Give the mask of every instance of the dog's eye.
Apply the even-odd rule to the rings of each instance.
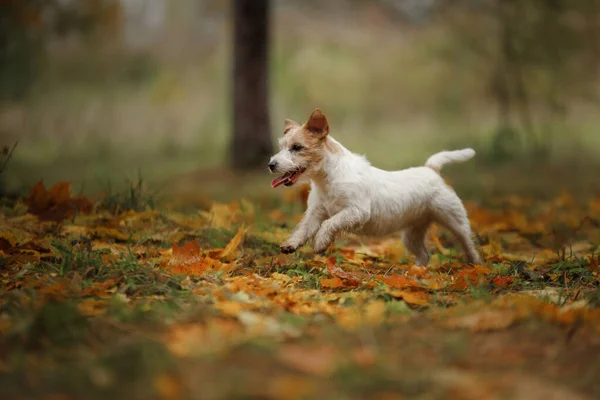
[[[291,147],[291,151],[297,152],[302,150],[303,148],[303,146],[299,144],[295,144]]]

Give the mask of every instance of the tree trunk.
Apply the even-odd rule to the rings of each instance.
[[[268,101],[268,60],[269,30],[269,0],[233,0],[234,32],[234,69],[233,73],[234,89],[234,110],[233,133],[230,156],[232,166],[237,169],[265,168],[273,150],[270,128]]]

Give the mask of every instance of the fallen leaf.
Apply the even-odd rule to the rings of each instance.
[[[336,261],[335,257],[330,257],[326,259],[326,264],[329,273],[332,277],[336,277],[342,279],[347,280],[349,285],[353,285],[355,286],[360,284],[363,277],[362,274],[346,272],[340,268],[336,266]]]
[[[337,360],[337,355],[333,347],[327,345],[321,346],[286,345],[278,353],[278,359],[288,366],[306,374],[322,377],[327,377],[331,375],[336,368]]]
[[[368,303],[365,309],[365,323],[371,325],[378,325],[382,323],[385,317],[386,310],[385,301],[373,301]]]
[[[405,276],[396,274],[392,274],[384,277],[377,277],[377,279],[381,280],[388,286],[392,288],[401,289],[413,287],[418,287],[420,286],[418,282],[407,278]]]
[[[359,347],[361,348],[354,349],[351,354],[351,358],[354,363],[361,367],[366,368],[372,367],[376,362],[376,357],[375,353],[373,349],[368,347]]]
[[[232,261],[235,257],[235,253],[242,241],[246,233],[246,229],[243,226],[238,229],[238,231],[236,234],[231,240],[220,255],[220,259],[226,261]]]
[[[455,317],[451,318],[444,323],[445,326],[452,328],[467,329],[476,332],[499,330],[505,329],[507,328],[517,321],[518,315],[514,310],[497,310],[492,309],[488,310],[482,310],[478,312],[459,317]]]
[[[88,317],[101,315],[105,313],[107,309],[108,305],[108,300],[104,299],[87,298],[82,301],[78,303],[77,308],[81,314]]]
[[[396,298],[402,299],[405,303],[421,306],[428,306],[429,304],[430,295],[425,292],[414,292],[402,290],[392,289],[390,290],[386,290],[387,293]]]
[[[327,289],[335,289],[347,287],[355,287],[359,285],[357,284],[353,284],[357,281],[346,281],[346,282],[340,278],[336,276],[332,278],[324,278],[324,277],[320,279],[320,284],[322,288]]]
[[[25,199],[29,212],[37,216],[43,221],[50,221],[59,222],[67,218],[71,218],[77,213],[82,213],[87,214],[91,213],[93,205],[86,197],[70,197],[70,183],[66,182],[60,182],[55,184],[48,192],[42,182],[40,181],[31,189],[30,196]]]
[[[165,400],[173,400],[182,398],[183,389],[180,381],[172,375],[164,373],[162,373],[155,377],[154,381],[154,385],[156,390],[161,398]]]

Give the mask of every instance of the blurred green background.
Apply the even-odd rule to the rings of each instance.
[[[373,0],[333,0],[329,1],[271,0],[270,113],[274,138],[281,134],[284,117],[303,121],[316,106],[328,116],[334,137],[355,152],[366,154],[374,165],[394,170],[423,163],[430,154],[448,148],[474,147],[479,151],[476,160],[443,173],[467,197],[501,194],[553,195],[564,190],[580,195],[599,194],[600,114],[598,110],[600,59],[600,3],[590,0]],[[230,2],[214,0],[47,0],[0,1],[0,140],[4,153],[19,141],[0,177],[0,187],[5,194],[23,193],[41,178],[46,185],[65,180],[72,181],[75,189],[91,194],[114,189],[140,177],[167,196],[202,194],[219,200],[270,193],[267,169],[252,174],[230,171],[227,158],[232,126],[232,27]]]

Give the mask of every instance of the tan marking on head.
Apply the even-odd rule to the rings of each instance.
[[[295,144],[302,146],[301,151],[292,151],[293,156],[296,161],[308,168],[321,162],[325,154],[325,150],[333,152],[334,148],[326,139],[328,138],[329,128],[327,120],[325,116],[319,109],[315,109],[307,121],[302,125],[290,120],[285,121],[284,135],[280,140],[280,145],[283,149],[287,149],[291,150]]]

